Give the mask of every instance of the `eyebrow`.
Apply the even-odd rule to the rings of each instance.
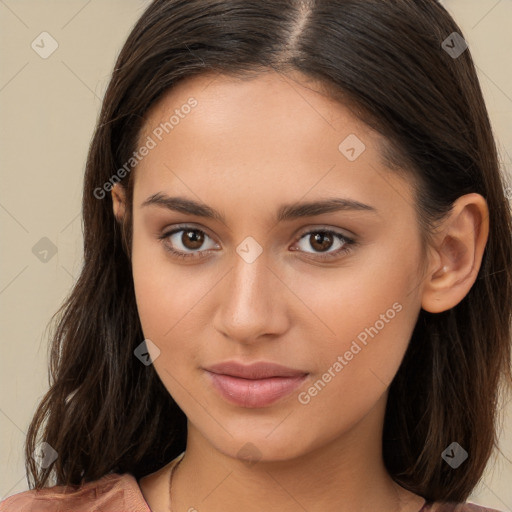
[[[289,221],[299,218],[307,217],[340,211],[360,211],[373,213],[377,213],[377,209],[369,205],[353,200],[345,198],[329,198],[327,199],[308,202],[285,204],[280,207],[276,216],[277,222]],[[219,221],[225,224],[225,218],[223,214],[203,203],[181,197],[171,197],[161,192],[159,192],[150,196],[142,203],[141,208],[153,205],[159,206],[167,209]]]

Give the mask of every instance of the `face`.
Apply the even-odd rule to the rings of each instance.
[[[150,111],[138,144],[147,147],[134,172],[132,263],[137,305],[144,334],[160,351],[152,351],[155,369],[165,386],[189,419],[189,434],[198,435],[225,454],[236,456],[244,446],[256,451],[261,459],[280,460],[296,457],[348,435],[376,408],[383,413],[389,386],[401,363],[421,306],[419,282],[423,254],[411,185],[382,164],[378,135],[351,115],[350,110],[328,98],[302,76],[269,73],[244,81],[221,75],[203,75],[180,83]],[[257,362],[273,362],[295,371],[291,376],[274,370],[268,378],[250,379],[225,376],[234,369],[219,370],[224,376],[205,370],[228,360],[247,365]]]

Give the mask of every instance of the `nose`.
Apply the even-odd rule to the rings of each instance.
[[[229,339],[246,344],[254,343],[264,337],[274,338],[287,330],[289,326],[289,313],[287,306],[290,300],[290,292],[280,278],[278,269],[271,268],[271,262],[264,251],[254,262],[248,262],[237,253],[233,253],[233,266],[226,277],[222,281],[217,308],[215,313],[214,322],[215,329]]]

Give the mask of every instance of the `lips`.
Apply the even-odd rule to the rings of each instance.
[[[306,375],[308,373],[304,371],[290,368],[275,363],[267,362],[257,362],[250,365],[246,365],[233,361],[229,361],[217,364],[210,366],[204,369],[213,373],[248,379],[263,379],[273,377],[294,377]]]
[[[288,395],[303,383],[309,373],[303,371],[268,362],[258,362],[247,366],[233,361],[229,361],[210,366],[205,369],[213,388],[228,402],[238,406],[250,408],[265,407]]]

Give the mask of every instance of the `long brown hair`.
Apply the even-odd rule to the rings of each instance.
[[[424,237],[461,194],[480,193],[489,205],[490,232],[478,278],[464,299],[450,310],[433,315],[421,309],[407,352],[390,388],[384,426],[383,451],[386,468],[397,483],[429,500],[464,501],[478,482],[495,445],[500,382],[512,382],[510,363],[512,302],[512,220],[489,119],[471,55],[453,35],[463,33],[443,7],[434,0],[154,0],[136,24],[118,56],[87,158],[83,197],[84,265],[71,293],[53,319],[59,318],[51,334],[50,388],[39,405],[30,426],[25,446],[26,468],[33,487],[40,488],[53,479],[55,484],[76,484],[97,479],[111,472],[130,473],[139,478],[160,468],[186,448],[186,417],[162,384],[152,365],[144,366],[132,353],[144,338],[137,312],[130,261],[131,233],[131,207],[134,172],[118,173],[132,156],[148,109],[181,79],[209,71],[244,76],[270,69],[283,73],[295,69],[325,85],[332,96],[349,105],[360,118],[384,135],[389,144],[384,156],[392,169],[409,173],[417,188],[417,209]],[[115,180],[128,190],[128,222],[123,227],[115,222],[109,190]],[[453,470],[440,456],[444,449],[455,440],[470,454],[462,471]],[[38,467],[32,455],[39,441],[48,442],[59,456],[49,468]],[[461,50],[457,56],[449,48]]]

